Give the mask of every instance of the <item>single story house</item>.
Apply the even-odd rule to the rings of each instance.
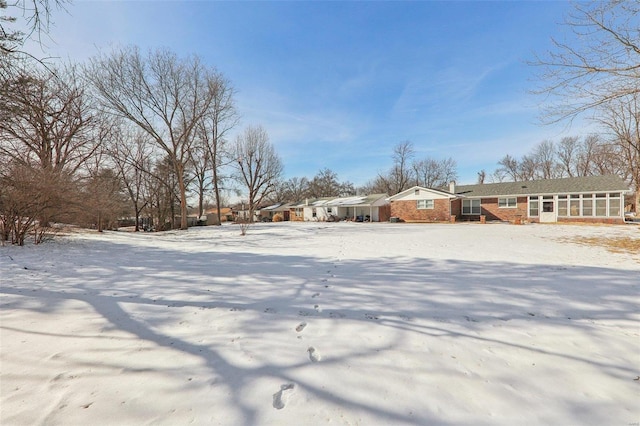
[[[607,175],[514,182],[508,182],[457,186],[452,183],[449,190],[426,188],[416,186],[389,198],[391,206],[391,216],[410,222],[444,221],[457,220],[489,220],[512,221],[525,220],[531,222],[577,222],[624,223],[624,197],[630,190],[627,184],[619,176]]]
[[[326,197],[312,200],[308,200],[291,206],[291,212],[292,220],[317,221],[345,220],[378,222],[389,220],[390,216],[389,204],[387,200],[389,194],[371,194],[373,195],[345,197]]]
[[[233,221],[233,216],[232,209],[228,207],[222,207],[218,213],[217,208],[212,208],[205,211],[206,223],[207,225],[211,225],[217,222],[218,215],[220,218],[220,222]]]
[[[295,204],[291,203],[276,203],[276,204],[260,208],[258,212],[259,220],[265,219],[268,220],[273,220],[274,214],[281,214],[285,222],[291,220],[290,213],[290,209]]]

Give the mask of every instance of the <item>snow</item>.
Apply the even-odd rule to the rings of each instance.
[[[310,425],[319,424],[378,425],[530,424],[535,425],[624,425],[640,423],[640,253],[612,253],[600,247],[571,243],[573,237],[640,237],[640,226],[605,226],[474,224],[272,223],[253,225],[244,238],[236,225],[190,229],[186,232],[150,233],[74,233],[39,246],[0,247],[0,425],[120,425],[131,424]]]

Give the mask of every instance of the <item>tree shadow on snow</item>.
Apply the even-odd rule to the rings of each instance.
[[[92,256],[67,260],[46,270],[31,266],[10,271],[12,280],[0,288],[2,295],[19,295],[3,303],[2,310],[33,310],[50,315],[65,315],[65,302],[72,300],[87,304],[114,328],[156,345],[201,359],[212,373],[228,387],[233,404],[247,425],[259,424],[258,412],[245,398],[246,390],[259,378],[275,378],[283,383],[293,383],[315,397],[334,405],[363,412],[388,423],[444,424],[436,413],[414,415],[360,400],[345,392],[334,392],[295,374],[309,364],[307,357],[287,365],[266,361],[257,366],[240,366],[210,344],[196,342],[169,334],[176,316],[167,314],[173,309],[213,309],[253,313],[237,326],[257,333],[275,333],[282,323],[313,320],[361,322],[370,328],[377,327],[397,331],[397,339],[417,334],[436,339],[442,337],[509,347],[566,361],[591,364],[615,377],[623,377],[630,367],[612,361],[594,360],[579,353],[563,353],[544,348],[484,336],[484,327],[514,321],[527,325],[557,326],[589,333],[591,321],[637,322],[638,302],[638,284],[632,271],[603,268],[454,260],[400,259],[386,257],[375,260],[331,260],[301,255],[255,254],[247,252],[188,252],[95,241],[91,243]],[[324,358],[327,365],[374,356],[394,346],[392,341],[377,348],[342,348],[342,355]],[[156,309],[143,320],[131,313],[145,307]],[[273,395],[274,408],[281,408],[282,400]]]

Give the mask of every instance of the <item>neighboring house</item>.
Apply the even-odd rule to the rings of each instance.
[[[294,203],[278,203],[273,205],[265,207],[259,209],[258,214],[260,218],[265,218],[268,220],[273,220],[273,216],[278,213],[282,215],[284,221],[288,221],[291,220],[290,210]]]
[[[310,200],[290,206],[292,220],[317,221],[343,220],[364,221],[378,222],[389,220],[390,215],[387,198],[388,194],[374,194],[365,196],[342,197],[338,198],[332,197],[327,197]]]
[[[246,220],[249,218],[250,214],[249,207],[248,203],[242,202],[244,203],[238,203],[235,205],[231,207],[231,213],[234,221],[241,220]]]
[[[589,176],[582,177],[516,182],[510,182],[456,186],[452,184],[449,191],[415,187],[389,198],[391,205],[391,216],[407,221],[447,221],[454,217],[459,220],[484,220],[544,222],[579,222],[624,223],[623,205],[625,193],[631,191],[624,181],[617,176]]]
[[[205,211],[206,220],[206,224],[209,225],[215,224],[218,216],[218,212],[217,208],[213,208]],[[232,209],[227,207],[221,208],[219,213],[220,217],[220,222],[232,221],[233,219]]]

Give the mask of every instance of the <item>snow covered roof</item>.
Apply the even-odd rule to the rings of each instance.
[[[370,194],[372,195],[343,197],[326,197],[314,199],[310,199],[288,205],[291,208],[316,207],[326,206],[335,207],[366,206],[372,205],[381,201],[379,200],[386,200],[389,194]]]

